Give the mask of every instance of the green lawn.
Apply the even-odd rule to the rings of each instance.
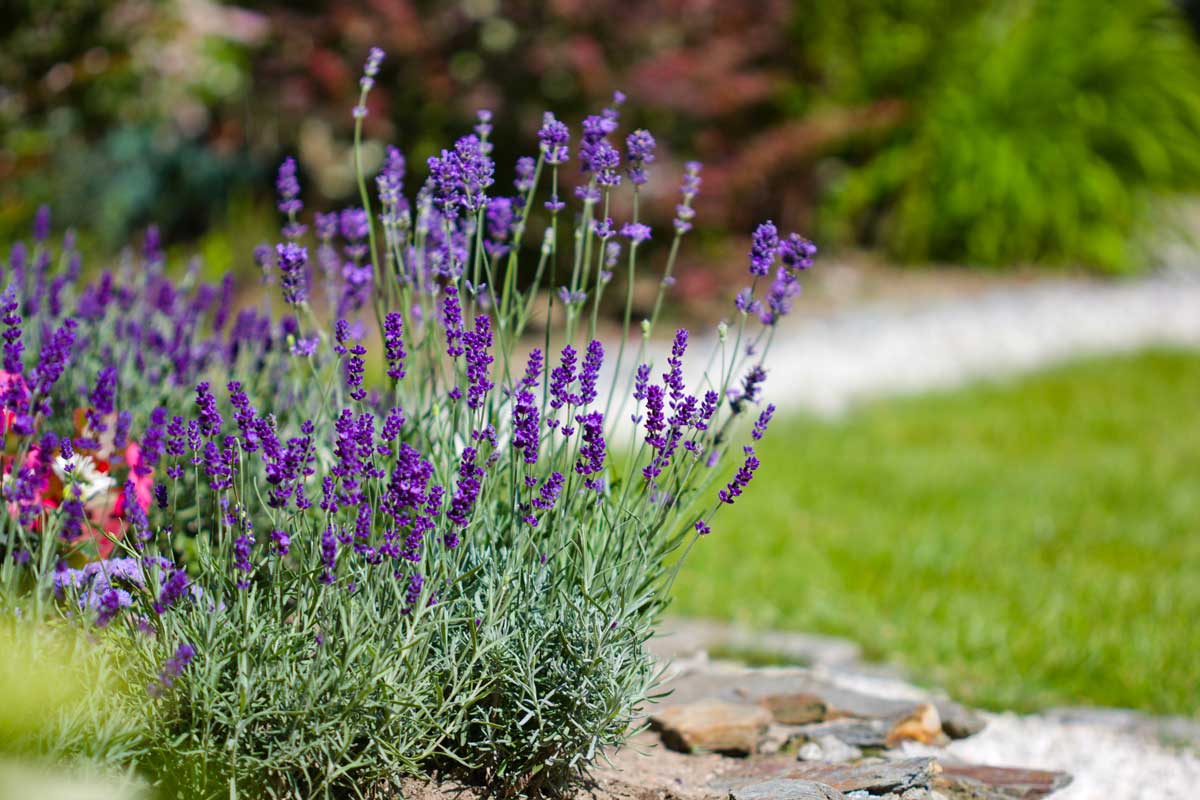
[[[1025,710],[1068,702],[1126,706],[1160,712],[1200,715],[1200,354],[1153,352],[1083,363],[1010,383],[982,385],[965,391],[875,403],[838,422],[778,419],[759,449],[764,464],[747,495],[717,518],[713,533],[696,547],[677,584],[675,613],[729,618],[753,625],[832,633],[856,639],[872,658],[898,661],[920,682],[943,686],[963,702]]]

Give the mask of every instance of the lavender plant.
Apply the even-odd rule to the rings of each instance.
[[[657,234],[638,219],[638,198],[654,165],[654,136],[640,129],[619,140],[621,98],[584,122],[576,144],[567,126],[547,112],[535,154],[516,159],[512,192],[500,190],[485,111],[474,131],[428,160],[426,181],[414,195],[405,194],[406,162],[392,147],[371,191],[360,157],[365,102],[384,54],[374,50],[364,69],[355,136],[361,206],[305,219],[295,162],[285,160],[278,177],[281,241],[254,254],[288,311],[280,318],[243,310],[224,343],[218,336],[232,312],[182,330],[148,377],[143,346],[118,349],[113,328],[89,327],[88,344],[42,336],[73,381],[93,363],[104,364],[83,411],[84,431],[104,439],[110,417],[141,442],[115,529],[66,507],[88,495],[90,452],[68,436],[53,444],[63,502],[47,511],[45,458],[28,467],[35,434],[71,403],[39,405],[51,371],[39,365],[29,373],[31,425],[9,424],[3,580],[14,608],[19,583],[33,581],[70,617],[100,626],[138,678],[123,699],[144,725],[136,760],[161,783],[189,796],[357,796],[435,769],[507,792],[557,790],[636,728],[657,676],[645,647],[687,551],[707,534],[719,506],[737,502],[759,466],[753,443],[765,435],[774,407],[762,406],[763,360],[816,248],[766,222],[755,231],[747,288],[737,296],[737,319],[719,327],[703,369],[687,371],[694,345],[686,329],[675,332],[665,363],[656,366],[652,340],[700,186],[700,165],[688,164],[654,309],[635,329],[631,307],[641,247]],[[621,268],[627,296],[619,342],[606,348],[596,334],[602,295]],[[62,544],[77,539],[79,530],[116,548],[110,558],[72,566]],[[63,328],[90,324],[88,288]],[[535,267],[521,270],[527,235],[541,233]],[[611,218],[619,191],[631,196],[629,220]],[[20,304],[36,283],[23,279],[5,296]],[[173,319],[152,302],[145,319]],[[17,343],[30,323],[9,323]],[[535,320],[544,331],[536,343],[526,333]],[[368,380],[371,359],[380,365],[380,381]]]

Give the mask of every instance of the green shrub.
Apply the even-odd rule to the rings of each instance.
[[[845,239],[856,236],[879,243],[900,260],[946,260],[999,264],[1025,261],[1079,263],[1114,272],[1144,267],[1144,238],[1155,232],[1151,215],[1164,195],[1200,186],[1200,60],[1182,18],[1159,0],[1036,0],[1006,3],[964,18],[950,9],[940,39],[927,38],[896,19],[867,29],[895,32],[901,57],[871,59],[864,55],[851,83],[868,92],[898,90],[909,104],[906,121],[878,147],[865,146],[849,155],[857,164],[835,188],[824,210],[825,222]],[[907,90],[889,83],[887,68],[913,82]]]

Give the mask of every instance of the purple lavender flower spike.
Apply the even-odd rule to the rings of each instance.
[[[384,161],[380,171],[376,178],[376,182],[381,202],[387,205],[394,206],[402,202],[403,181],[406,173],[406,161],[401,151],[394,146],[388,144]],[[320,221],[317,228],[320,229]]]
[[[150,524],[145,512],[138,501],[136,491],[136,484],[131,480],[127,480],[123,490],[124,511],[127,523],[132,531],[143,541],[151,538]]]
[[[128,441],[128,437],[132,424],[132,412],[125,410],[121,410],[117,415],[114,429],[113,446],[115,451],[123,451]]]
[[[156,613],[161,615],[188,596],[190,589],[190,582],[185,570],[175,567],[163,583],[158,597],[153,606]]]
[[[524,193],[533,188],[536,168],[536,162],[532,157],[524,156],[517,160],[515,168],[515,173],[514,186],[518,192]]]
[[[751,480],[760,463],[752,447],[746,446],[744,450],[746,457],[743,464],[724,489],[719,491],[718,498],[721,503],[732,505],[736,498],[740,496]]]
[[[352,113],[355,120],[360,120],[366,117],[368,113],[365,103],[365,96],[373,87],[385,54],[379,47],[371,47],[364,65],[363,75],[360,79],[360,87],[362,91],[360,102],[354,106]]]
[[[780,266],[776,271],[776,275],[768,291],[764,302],[758,307],[757,311],[762,324],[769,326],[776,325],[780,319],[787,315],[791,311],[792,299],[800,292],[800,285],[795,272],[785,266]]]
[[[510,251],[511,247],[510,243],[519,212],[517,205],[511,197],[497,197],[489,200],[485,214],[485,224],[488,236],[484,243],[485,250],[493,259],[504,255]]]
[[[532,503],[534,507],[544,511],[552,510],[564,484],[564,477],[559,471],[554,471],[542,484],[538,496],[533,499]]]
[[[334,529],[331,524],[323,531],[321,542],[321,561],[323,569],[323,573],[320,580],[327,585],[335,582],[336,578],[334,572],[337,564],[338,548],[338,540]]]
[[[285,302],[291,305],[300,305],[306,301],[308,292],[306,269],[308,262],[308,249],[291,242],[276,245],[277,264],[281,275],[281,288]]]
[[[753,365],[743,378],[740,389],[731,389],[729,393],[731,409],[734,414],[741,413],[746,404],[757,402],[762,384],[766,378],[766,370],[760,365]]]
[[[478,453],[473,447],[465,447],[463,451],[458,472],[459,478],[450,507],[446,513],[447,519],[459,530],[467,526],[481,487],[480,479],[484,474],[484,470],[476,464]],[[455,548],[461,542],[456,531],[452,530],[445,534],[443,541],[448,550]]]
[[[110,366],[101,369],[98,374],[96,384],[88,398],[91,406],[87,414],[88,423],[93,433],[100,434],[105,432],[108,428],[103,419],[115,411],[115,399],[118,374],[116,368]]]
[[[341,211],[339,217],[339,230],[348,243],[345,248],[346,255],[357,264],[367,255],[368,249],[367,241],[369,234],[369,219],[363,208],[349,207]]]
[[[210,384],[205,380],[196,386],[196,404],[198,411],[198,416],[200,433],[206,437],[215,436],[220,430],[223,421],[216,405],[216,400],[210,390]]]
[[[195,649],[189,644],[184,643],[179,645],[174,654],[165,662],[157,680],[148,687],[148,694],[155,698],[161,697],[165,691],[173,686],[175,679],[179,678],[192,662],[195,656]]]
[[[493,129],[492,123],[493,115],[491,111],[486,109],[479,109],[476,113],[477,123],[473,129],[481,141],[486,141],[490,135]],[[490,152],[490,148],[484,152]]]
[[[270,536],[272,541],[273,551],[276,555],[281,557],[288,555],[290,549],[291,539],[287,533],[281,530],[276,529],[271,531]]]
[[[276,188],[279,199],[277,205],[279,211],[290,216],[298,214],[304,208],[300,197],[300,186],[297,176],[297,165],[295,159],[289,155],[280,165],[276,180]]]
[[[618,186],[622,180],[619,169],[621,159],[620,154],[608,141],[600,140],[591,150],[591,166],[596,175],[597,182],[600,186],[611,188]]]
[[[486,190],[493,182],[494,164],[484,151],[482,141],[475,134],[459,138],[453,150],[443,150],[440,156],[430,156],[428,163],[434,202],[445,215],[452,218],[456,216],[459,208],[472,212],[486,206],[488,199]]]
[[[667,361],[669,369],[663,376],[664,383],[670,391],[672,409],[676,408],[684,396],[685,388],[682,370],[683,359],[688,343],[688,333],[686,329],[681,328],[677,330],[673,343],[671,354]]]
[[[405,597],[407,603],[407,607],[403,613],[411,613],[420,598],[424,584],[424,578],[422,574],[414,572],[409,579]]]
[[[530,353],[523,378],[521,384],[524,388],[531,389],[535,388],[540,381],[543,371],[543,356],[542,351],[538,348],[534,348]]]
[[[762,439],[776,408],[774,404],[768,404],[760,414],[754,425],[752,433],[752,438],[757,441]]]
[[[690,205],[698,193],[701,182],[699,174],[702,165],[698,162],[692,161],[685,164],[685,173],[681,185],[681,194],[684,201],[676,207],[676,216],[673,224],[678,235],[683,235],[692,229],[695,211]]]
[[[388,312],[385,318],[384,330],[385,342],[385,353],[388,366],[387,375],[394,380],[401,380],[406,374],[404,360],[406,356],[403,339],[403,322],[402,315],[398,312]]]
[[[523,390],[517,393],[513,417],[513,432],[512,445],[523,452],[524,463],[532,465],[537,463],[539,448],[539,411],[533,393],[527,390]]]
[[[579,377],[579,403],[585,405],[594,401],[597,395],[596,386],[604,356],[603,345],[597,340],[592,340],[588,344]]]
[[[567,404],[578,404],[580,398],[569,391],[575,379],[575,370],[577,354],[575,349],[570,345],[565,345],[561,353],[561,365],[551,370],[549,387],[550,401],[550,407],[556,410]]]
[[[640,364],[637,369],[635,375],[633,398],[640,401],[645,399],[646,395],[650,372],[651,368],[649,364]]]
[[[574,468],[576,473],[586,477],[595,475],[603,469],[606,452],[606,443],[603,435],[604,417],[603,412],[595,411],[579,416],[578,420],[581,426],[581,434],[582,444],[579,451],[579,456]],[[601,488],[600,480],[592,478],[585,484],[598,492]]]
[[[780,246],[780,254],[785,267],[796,270],[804,270],[812,265],[812,260],[817,252],[817,248],[812,242],[793,232]]]
[[[704,431],[708,429],[708,425],[716,411],[719,401],[719,395],[715,390],[710,390],[705,393],[702,404],[693,422],[695,428],[700,431]]]
[[[777,255],[779,247],[778,231],[770,220],[759,225],[752,236],[752,247],[750,253],[750,274],[759,277],[768,275]]]
[[[448,286],[442,303],[443,322],[447,345],[447,353],[452,359],[463,355],[463,324],[462,311],[456,287]]]
[[[253,571],[253,565],[250,559],[253,546],[255,542],[254,537],[249,533],[243,533],[234,541],[234,569],[243,574],[235,581],[238,589],[245,590],[250,588],[250,576]]]
[[[488,379],[488,369],[494,359],[492,355],[488,352],[493,343],[493,338],[490,328],[490,318],[486,315],[476,315],[474,330],[463,335],[463,339],[465,347],[466,375],[468,383],[467,400],[468,408],[475,409],[481,407],[484,397],[495,385]]]
[[[43,204],[37,208],[34,220],[33,233],[34,241],[40,244],[46,241],[49,236],[50,230],[50,210],[49,206]]]
[[[75,342],[77,323],[74,318],[67,318],[43,346],[38,363],[33,372],[33,396],[42,399],[37,410],[45,416],[51,412],[50,397],[51,390],[65,369]]]
[[[538,134],[541,150],[545,157],[545,163],[552,165],[565,164],[569,157],[568,145],[570,136],[569,130],[565,124],[557,120],[551,112],[545,112],[543,116],[543,123]]]
[[[627,223],[622,227],[621,234],[630,239],[633,246],[635,246],[650,239],[651,237],[651,230],[649,226],[641,223]]]
[[[647,180],[645,165],[653,163],[655,159],[656,142],[650,132],[644,129],[638,129],[628,135],[626,139],[626,151],[628,163],[627,171],[631,182],[636,186],[644,185]]]
[[[645,428],[646,432],[645,441],[651,447],[657,449],[665,445],[664,433],[666,425],[665,409],[665,395],[663,387],[653,384],[646,388],[646,413]]]

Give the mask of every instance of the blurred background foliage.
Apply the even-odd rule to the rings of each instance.
[[[668,225],[682,162],[694,156],[707,164],[700,211],[708,261],[741,270],[741,259],[723,259],[730,232],[744,232],[759,216],[812,232],[825,243],[879,248],[898,261],[1001,265],[1031,262],[1127,271],[1148,265],[1145,245],[1164,204],[1200,186],[1200,60],[1187,6],[1164,0],[760,0],[732,3],[715,0],[367,0],[242,0],[4,0],[0,30],[0,235],[7,238],[27,224],[39,202],[53,203],[59,223],[75,225],[95,246],[114,251],[138,228],[156,221],[174,242],[202,237],[269,235],[271,172],[283,154],[298,154],[312,205],[322,207],[353,202],[348,146],[357,75],[367,48],[377,43],[389,52],[367,127],[377,159],[385,142],[399,143],[415,166],[468,126],[476,107],[497,110],[497,153],[506,160],[531,150],[541,113],[548,106],[573,122],[600,107],[618,87],[630,95],[625,124],[649,126],[663,150],[648,200],[651,222]],[[711,291],[722,284],[716,266],[680,283],[684,295]],[[226,240],[202,246],[210,254],[239,252]],[[499,179],[507,182],[511,167],[502,161]]]

